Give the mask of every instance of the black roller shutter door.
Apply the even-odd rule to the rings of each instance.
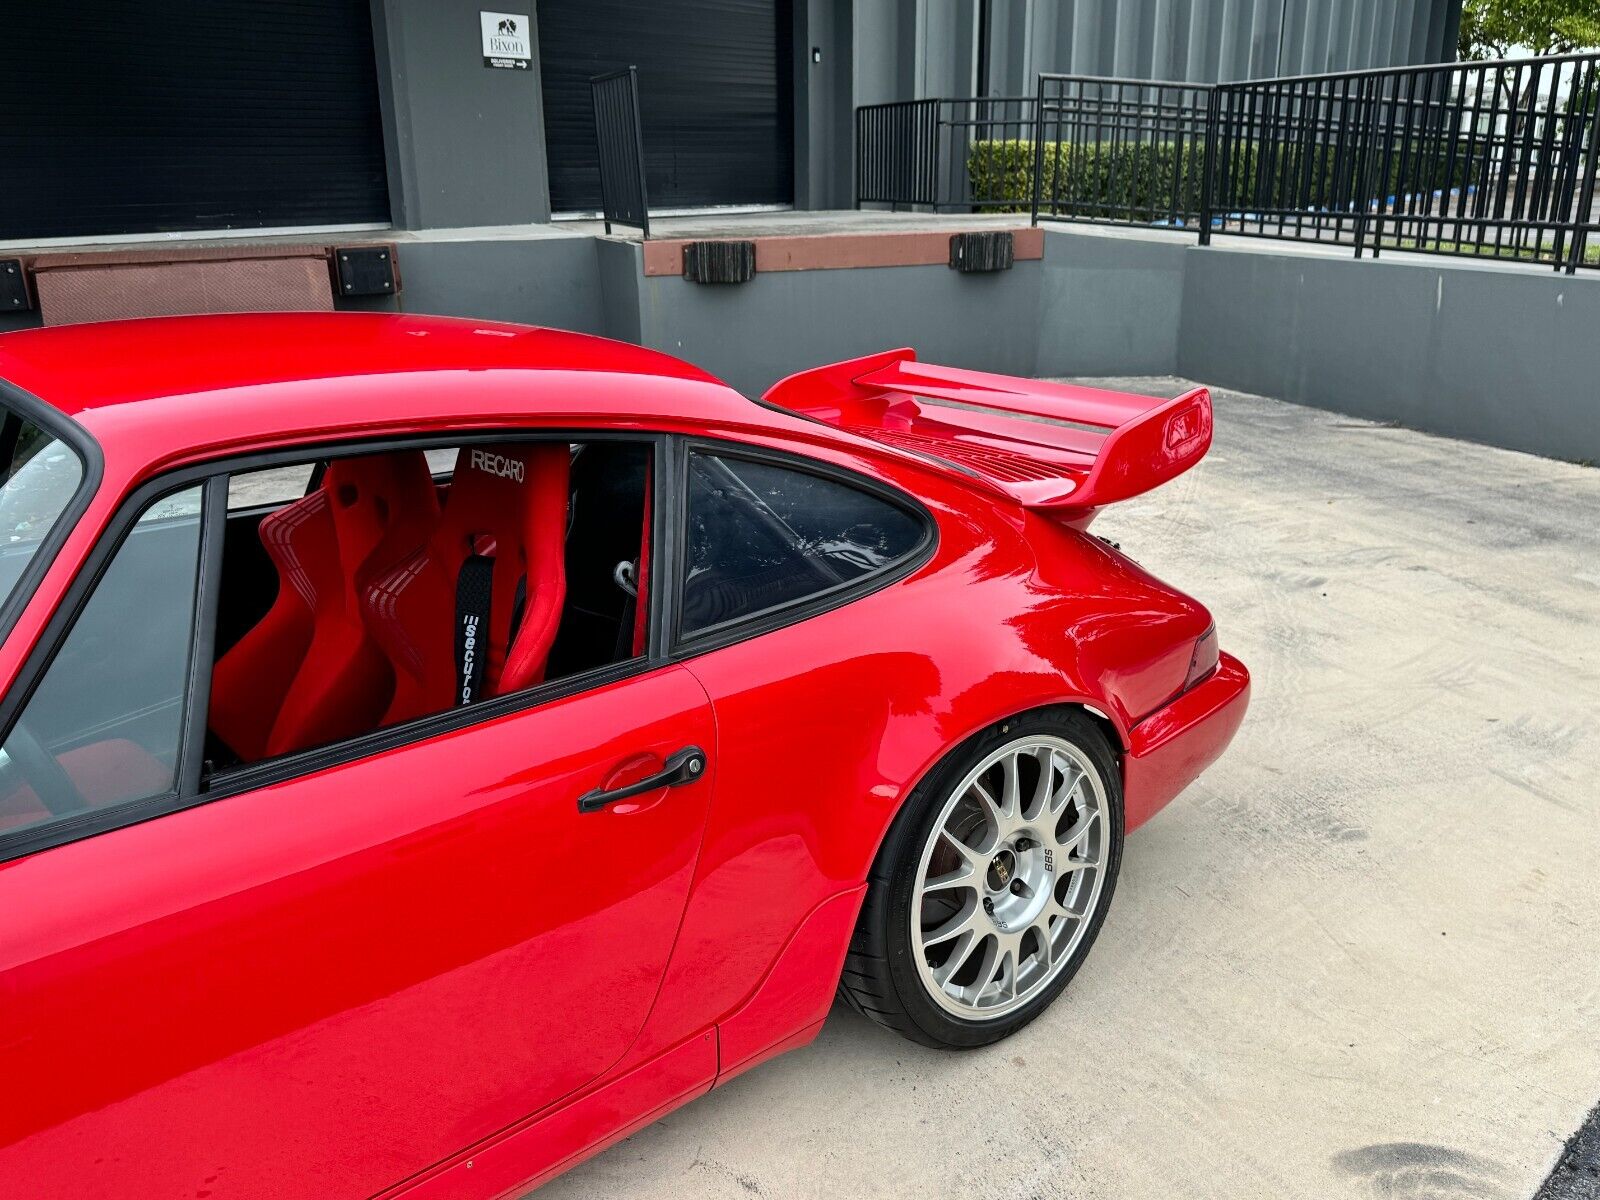
[[[652,208],[748,204],[789,204],[793,199],[791,7],[781,0],[539,0],[538,31],[552,200],[555,211],[593,211],[601,206],[589,81],[592,76],[631,65],[638,66],[648,193]]]
[[[369,1],[361,0],[164,0],[160,3],[71,0],[71,3],[5,3],[0,19],[0,238],[100,235],[179,230],[388,222],[389,210]]]

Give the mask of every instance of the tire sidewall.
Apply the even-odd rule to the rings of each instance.
[[[996,1042],[1038,1017],[1068,985],[1093,946],[1112,899],[1120,867],[1124,830],[1121,775],[1109,744],[1094,723],[1077,709],[1056,709],[1027,714],[1003,721],[968,740],[949,756],[915,789],[889,833],[879,858],[882,874],[875,873],[874,883],[887,889],[885,944],[890,977],[906,1016],[932,1040],[952,1048],[971,1048]],[[1110,815],[1105,874],[1088,930],[1056,978],[1023,1006],[997,1019],[982,1021],[957,1018],[930,998],[913,956],[911,930],[917,877],[925,844],[953,789],[980,760],[1005,745],[1041,734],[1062,738],[1080,749],[1099,772]]]

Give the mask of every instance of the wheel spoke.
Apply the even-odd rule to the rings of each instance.
[[[1042,963],[1047,971],[1054,963],[1054,948],[1051,927],[1051,919],[1048,907],[1040,915],[1031,927],[1034,931],[1040,948],[1039,952]]]
[[[1086,773],[1074,764],[1067,764],[1063,772],[1063,782],[1051,795],[1048,812],[1052,815],[1059,814],[1072,799],[1077,790],[1087,777]]]
[[[951,980],[960,970],[970,958],[972,953],[985,939],[985,935],[974,930],[963,934],[945,961],[934,973],[934,980],[940,988],[948,988]]]
[[[990,977],[985,982],[984,988],[997,984],[997,1000],[1013,999],[1017,996],[1021,941],[1021,934],[1006,934],[998,939],[998,950]]]
[[[1063,855],[1068,856],[1081,847],[1095,822],[1100,816],[1100,809],[1090,808],[1082,812],[1077,822],[1065,838],[1058,840],[1057,844]]]
[[[928,893],[959,888],[975,888],[978,872],[972,858],[964,858],[962,864],[956,869],[939,876],[928,879],[922,886],[922,892]]]
[[[1053,793],[1052,785],[1056,774],[1056,752],[1049,745],[1035,748],[1034,757],[1038,764],[1039,773],[1033,796],[1024,814],[1030,820],[1037,820],[1049,811]]]
[[[921,935],[921,943],[923,950],[944,943],[959,935],[977,929],[976,920],[982,910],[975,897],[956,915],[932,931],[923,931]]]
[[[971,792],[977,797],[984,814],[994,831],[996,841],[1001,837],[1008,823],[1000,804],[980,781],[975,781],[971,786]]]
[[[1047,921],[1054,918],[1059,918],[1074,921],[1081,921],[1084,917],[1085,913],[1063,904],[1052,895],[1041,914],[1041,920]]]
[[[1003,760],[1003,788],[1000,804],[1000,812],[1006,821],[1014,821],[1021,815],[1020,802],[1019,753],[1012,753]]]
[[[986,865],[986,859],[982,852],[973,849],[947,829],[940,830],[940,835],[949,846],[959,854],[966,870],[974,874],[980,873]]]

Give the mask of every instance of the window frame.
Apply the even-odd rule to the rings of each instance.
[[[651,498],[652,575],[674,581],[679,575],[673,526],[678,507],[672,484],[677,478],[678,438],[657,431],[610,428],[449,429],[381,438],[310,442],[214,459],[169,471],[145,481],[124,497],[70,584],[0,704],[0,746],[4,742],[140,515],[160,499],[202,484],[201,532],[188,675],[175,788],[154,796],[67,815],[38,826],[0,833],[0,863],[392,750],[409,743],[480,724],[648,672],[671,663],[666,635],[675,588],[649,587],[649,632],[645,654],[461,708],[450,708],[338,742],[203,776],[203,757],[226,525],[228,481],[231,474],[302,461],[410,449],[426,450],[488,443],[624,441],[649,444],[653,449]]]
[[[84,517],[103,480],[104,462],[99,445],[80,424],[28,391],[0,377],[0,403],[47,432],[72,450],[79,457],[82,474],[73,496],[62,510],[18,577],[9,595],[0,600],[0,642],[9,637],[22,614],[35,597],[42,579],[56,560],[63,546]]]
[[[675,469],[675,492],[678,499],[675,528],[679,543],[675,559],[678,570],[672,581],[671,646],[675,662],[777,630],[843,606],[907,578],[930,560],[938,544],[938,522],[919,499],[882,481],[835,464],[796,453],[726,439],[694,437],[684,439]],[[725,460],[748,461],[821,478],[872,496],[910,515],[922,528],[922,538],[910,551],[882,567],[812,593],[685,634],[681,626],[682,595],[685,587],[689,532],[689,472],[691,459],[699,452]]]

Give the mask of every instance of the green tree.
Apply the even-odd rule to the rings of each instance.
[[[1483,60],[1509,57],[1519,47],[1538,55],[1560,54],[1600,46],[1600,0],[1465,0],[1460,21],[1459,55],[1462,60]]]

